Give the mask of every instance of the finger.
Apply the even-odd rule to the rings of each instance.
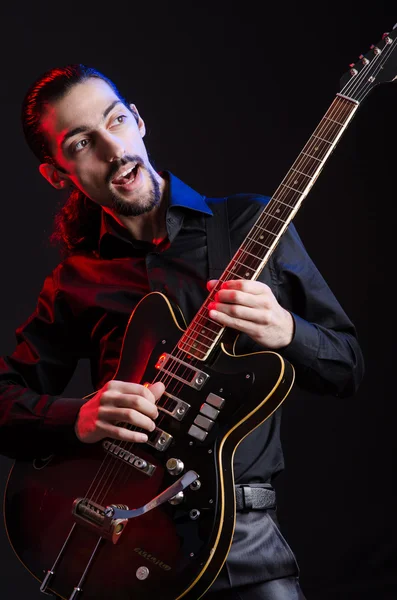
[[[136,442],[140,443],[148,441],[148,436],[146,433],[127,428],[128,427],[122,427],[109,423],[97,423],[99,424],[103,434],[102,440],[105,437],[110,437],[118,440],[130,442]]]
[[[118,392],[126,394],[132,394],[140,395],[144,397],[148,400],[152,402],[153,400],[153,395],[148,387],[137,383],[118,380],[113,379],[108,382],[103,388],[104,392]]]
[[[216,303],[214,307],[211,311],[233,318],[245,321],[249,321],[258,324],[266,324],[267,320],[265,311],[250,307],[240,305],[221,303]]]
[[[211,310],[209,313],[209,317],[218,323],[226,327],[230,327],[237,330],[251,335],[256,333],[259,325],[266,325],[265,321],[261,312],[245,307],[235,307],[235,305],[224,305],[226,308],[222,312],[217,310]]]
[[[262,294],[266,294],[270,291],[270,287],[265,283],[253,280],[229,280],[222,283],[221,289],[225,290],[227,289],[240,290],[252,294],[257,295]]]
[[[208,308],[214,308],[216,311],[218,303],[225,304],[233,304],[255,308],[264,308],[267,304],[267,298],[263,293],[261,295],[243,292],[238,290],[223,289],[215,294],[215,302],[209,304]]]
[[[158,415],[158,411],[156,407],[155,400],[148,399],[136,394],[122,394],[124,393],[114,391],[111,395],[106,393],[103,394],[105,400],[101,403],[101,407],[111,407],[123,409],[124,408],[136,410],[152,418],[156,418]]]
[[[220,280],[213,279],[215,280],[209,280],[207,283],[207,288],[210,292],[213,289],[218,282]]]
[[[153,395],[153,400],[154,402],[160,398],[164,393],[165,389],[165,386],[163,382],[158,381],[153,384],[151,384],[148,388]]]
[[[156,426],[153,420],[144,414],[133,409],[127,408],[121,408],[109,406],[106,406],[101,408],[98,414],[99,420],[106,423],[113,423],[118,422],[127,423],[136,427],[142,428],[148,431],[153,431]]]

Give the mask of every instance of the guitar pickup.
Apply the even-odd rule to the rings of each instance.
[[[164,392],[164,393],[160,400],[156,405],[159,410],[164,413],[180,421],[184,418],[190,407],[190,405],[171,394]]]
[[[194,367],[190,364],[167,353],[163,353],[159,358],[155,366],[163,373],[197,390],[201,390],[208,379],[209,375],[202,371]]]
[[[162,451],[166,450],[172,442],[173,438],[171,435],[160,429],[156,427],[152,432],[145,432],[148,436],[148,440],[146,443],[151,446],[157,450]]]

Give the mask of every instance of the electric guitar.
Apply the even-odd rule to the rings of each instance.
[[[225,562],[232,542],[236,518],[233,467],[234,453],[240,442],[277,410],[288,395],[294,383],[294,367],[276,352],[266,351],[243,355],[235,355],[224,343],[225,329],[208,317],[208,305],[223,282],[232,279],[256,279],[259,275],[363,100],[378,83],[395,80],[397,72],[397,31],[395,27],[353,65],[341,80],[341,89],[281,183],[189,326],[161,293],[149,293],[133,310],[126,330],[115,379],[147,384],[160,380],[165,384],[165,392],[158,402],[159,416],[146,444],[133,444],[110,439],[90,446],[78,455],[39,457],[33,461],[16,461],[9,475],[4,498],[4,515],[7,534],[17,557],[38,581],[42,592],[67,600],[147,600],[158,596],[163,600],[197,600],[208,590]]]

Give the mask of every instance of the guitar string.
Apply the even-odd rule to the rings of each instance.
[[[304,162],[309,162],[308,160],[303,162],[299,165],[296,165],[304,169],[305,166]],[[288,192],[285,192],[282,196],[283,199],[288,198]],[[362,78],[364,69],[361,69],[360,73]],[[310,141],[312,141],[313,140],[309,140],[308,148],[306,149],[310,150]],[[253,247],[257,242],[254,241],[254,244],[250,245]],[[298,197],[302,195],[298,192],[297,191]],[[288,207],[287,206],[285,210],[288,210],[289,206]],[[323,133],[327,134],[328,132],[326,131]],[[382,55],[380,54],[377,56],[379,57]],[[356,81],[354,81],[354,82],[357,86]],[[241,253],[244,254],[245,250]],[[332,110],[331,112],[331,116],[333,116],[332,114]],[[371,63],[371,67],[373,63],[374,62]],[[339,113],[338,115],[338,120],[339,118]],[[324,132],[320,132],[318,133],[322,133]],[[314,139],[313,142],[315,143]],[[280,198],[281,197],[277,198],[280,199]],[[339,106],[338,109],[340,108]],[[349,109],[348,112],[349,114]],[[200,322],[199,325],[200,327]],[[346,87],[348,87],[347,85]],[[315,135],[314,133],[313,135]],[[290,193],[289,195],[291,195]],[[122,464],[121,462],[120,464]],[[248,248],[247,249],[248,251]]]
[[[381,66],[386,59],[385,54],[390,54],[393,49],[394,40],[393,43],[385,46],[388,52],[384,50],[380,53],[376,55],[370,62],[361,69],[359,73],[355,76],[353,80],[350,80],[342,91],[346,96],[349,89],[349,94],[351,94],[351,90],[355,88],[359,87],[359,80],[363,78],[367,69],[372,69],[377,58],[380,59],[381,64],[378,68],[378,73],[381,68]],[[347,118],[352,111],[351,109],[349,112],[349,108],[353,108],[348,100],[349,104],[345,106],[337,106],[337,109],[335,113],[329,110],[330,114],[329,117],[335,117],[335,120],[340,118],[340,115],[344,113],[344,109],[347,109]],[[279,197],[275,200],[282,200],[289,199],[292,190],[288,189],[284,189],[286,190],[282,190],[281,197]],[[160,376],[160,381],[166,382],[167,379],[171,381],[174,379],[171,373],[167,375],[161,379],[161,373],[154,378],[153,384]],[[308,158],[300,162],[296,161],[296,166],[302,168],[304,174],[304,169],[310,161]],[[128,467],[128,472],[130,472],[131,467],[125,464],[120,460],[118,460],[119,468],[115,470],[118,471],[114,475],[113,480],[117,475],[122,467]],[[332,129],[332,125],[330,123],[326,123],[327,127],[321,131],[319,129],[318,133],[326,136],[330,132],[326,129]],[[305,147],[308,150],[312,149],[309,147],[317,141],[312,137],[316,134],[316,130],[315,130]],[[243,254],[250,251],[247,249],[254,249],[259,242],[255,240],[252,244],[248,244],[246,249],[241,252]],[[180,356],[188,354],[188,353],[182,350],[179,350],[178,346],[175,346],[178,350],[177,354],[176,354],[175,358],[179,360]],[[268,215],[267,213],[264,219],[263,226],[271,221],[275,215]],[[207,305],[211,301],[211,297],[215,292],[215,288],[207,299]],[[180,364],[175,359],[175,373]],[[285,213],[292,207],[287,204],[284,209]],[[120,445],[129,444],[132,446],[135,444],[133,443],[125,441]],[[219,327],[219,324],[213,321],[212,322],[216,327],[215,333]],[[298,198],[302,196],[301,192],[298,191],[293,193],[298,195]],[[193,360],[192,365],[202,362],[198,360]],[[200,314],[200,310],[197,316],[199,320],[204,318]],[[164,414],[160,413],[160,424],[163,419]],[[367,88],[371,86],[371,80],[366,83]],[[226,276],[229,278],[236,276],[233,273]],[[197,339],[197,334],[192,336],[193,341]],[[289,171],[284,181],[287,180],[290,175],[290,171]],[[203,329],[202,324],[198,323],[196,324]],[[204,317],[205,321],[207,322],[209,318]],[[186,337],[189,338],[189,335],[181,336],[184,338]],[[282,218],[278,212],[278,218]],[[206,345],[201,342],[198,343],[205,346]],[[183,384],[180,384],[179,387],[182,388]],[[180,392],[175,392],[173,389],[175,395]],[[258,222],[253,226],[258,226]],[[167,362],[167,366],[170,370],[171,367],[169,367]],[[334,143],[334,139],[333,141],[327,143]],[[262,219],[260,216],[258,221]],[[320,124],[318,127],[321,127],[321,121]],[[337,99],[340,99],[339,95]],[[266,218],[269,220],[266,222]],[[129,425],[128,428],[132,428]],[[325,139],[326,143],[328,141]],[[247,267],[251,268],[252,271],[252,267]],[[196,322],[196,319],[193,320]],[[340,102],[337,104],[341,104]],[[337,138],[337,134],[335,137]],[[279,187],[281,187],[281,183]],[[185,371],[187,371],[187,367]],[[332,110],[332,104],[331,107]]]
[[[113,485],[121,470],[125,471],[125,479],[124,484],[126,484],[132,472],[133,467],[129,464],[123,463],[122,459],[116,459],[116,464],[110,463],[113,468],[108,476],[106,481],[102,483],[102,489],[96,492],[98,495],[98,503],[101,504]],[[126,440],[116,442],[118,447],[126,452],[130,452],[135,444],[136,443]],[[164,374],[162,380],[167,390],[168,383],[173,380],[172,374]],[[162,412],[160,410],[155,427],[159,427],[163,418]],[[125,423],[126,428],[132,431],[136,431],[142,429]],[[138,443],[138,447],[143,447],[141,452],[138,452],[138,458],[142,458],[142,453],[145,455],[144,444]],[[172,390],[176,396],[180,392],[178,391]],[[156,382],[156,377],[152,383]],[[181,388],[183,386],[179,381],[180,385]]]
[[[287,199],[288,201],[288,193],[286,190],[285,192],[281,197],[284,199],[282,200]],[[314,140],[310,140],[308,145],[309,147],[307,148],[310,152],[310,142],[314,142],[315,144]],[[248,250],[248,247],[247,250],[242,249],[244,250],[240,253],[244,255]],[[301,164],[296,166],[301,166],[302,169],[304,169],[304,163]],[[299,198],[302,195],[298,192],[296,192]],[[326,145],[327,143],[331,143],[333,142],[328,142],[328,140],[326,140]],[[290,205],[288,205],[285,210],[288,210],[289,206]],[[257,243],[255,240],[253,245],[252,243],[252,246]],[[324,133],[325,135],[329,132],[325,131]],[[279,200],[282,198],[278,197],[277,200]],[[349,115],[349,109],[347,112],[348,112]],[[340,118],[338,115],[338,119]],[[290,192],[289,195],[290,196],[291,196]],[[198,325],[200,326],[200,322]],[[193,337],[196,338],[196,336]],[[321,133],[323,132],[318,132]]]
[[[359,72],[354,78],[355,79],[349,81],[346,86],[341,92],[348,90],[351,86],[351,91],[358,87],[361,81],[366,75],[366,71],[374,68],[374,62],[376,63],[377,56],[380,60],[380,63],[376,70],[375,67],[376,75],[382,67],[382,65],[388,57],[389,54],[394,50],[393,45],[394,41],[390,44],[385,44],[385,49],[379,54],[375,54],[373,59],[369,63],[365,64]],[[254,239],[251,247],[247,243],[240,254],[249,253],[249,250],[253,248],[256,244],[260,244],[259,241]],[[277,200],[283,200],[287,197],[287,193],[283,196],[278,196]],[[371,86],[372,82],[368,79],[366,87]],[[289,171],[287,178],[283,181],[286,181],[290,177],[291,173]],[[315,131],[312,137],[316,135],[317,131]],[[196,326],[201,327],[200,322]],[[303,174],[310,178],[310,176],[304,173]],[[275,233],[270,231],[269,233],[273,234]],[[350,89],[348,93],[351,93]],[[308,144],[306,149],[308,149]],[[299,191],[297,192],[301,195]],[[305,166],[303,162],[302,164]]]
[[[288,206],[287,208],[286,206],[286,210],[290,207]],[[303,166],[302,168],[304,168]],[[331,114],[332,114],[332,113],[331,112]]]

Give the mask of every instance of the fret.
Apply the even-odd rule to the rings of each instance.
[[[300,191],[293,188],[292,187],[282,183],[281,185],[280,183],[281,186],[289,189],[297,193],[301,194],[301,192]]]
[[[314,138],[324,142],[331,145],[333,143],[328,140],[327,140],[315,135],[313,135],[312,138]]]
[[[270,247],[265,244],[262,243],[257,240],[254,240],[252,237],[248,236],[247,239],[254,242],[255,243],[267,249],[270,249]],[[267,232],[270,233],[276,237],[277,237],[276,234],[271,233],[273,232]]]
[[[283,216],[286,212],[284,208],[282,212],[281,207],[277,207],[274,212],[274,213],[270,213],[266,216],[267,218],[267,224],[270,224],[273,218],[280,220],[282,214]],[[282,200],[277,200],[278,205],[279,204],[283,204],[287,209],[287,211],[288,215],[291,211],[291,208],[295,205],[285,204],[287,203],[280,201]],[[272,226],[279,227],[278,223],[272,223]],[[288,197],[283,199],[288,200]],[[288,194],[287,190],[285,194]],[[277,216],[274,214],[275,213],[277,213]],[[275,200],[275,197],[272,198]]]
[[[255,258],[256,260],[258,257],[247,250],[246,249],[242,249],[241,252],[249,255]]]
[[[203,325],[202,323],[196,323],[200,318],[205,319],[206,323],[210,322],[219,327],[219,324],[213,321],[210,321],[207,316],[203,316],[197,315],[197,316],[194,320],[194,326],[200,327],[201,331],[197,333],[205,335],[204,330],[213,334],[213,333],[217,334],[217,332],[207,325]]]
[[[207,353],[208,349],[206,351],[191,347],[189,344],[181,339],[178,345],[179,348],[184,351],[188,354],[195,356],[196,358],[203,359]]]
[[[303,193],[306,189],[309,184],[307,180],[308,175],[303,181],[303,178],[298,177],[295,173],[292,172],[287,175],[285,179],[290,183],[291,183],[298,188],[299,193]],[[285,205],[289,207],[291,206],[284,203],[283,204]]]
[[[309,178],[312,179],[312,177],[306,173],[305,173],[294,168],[291,168],[291,172],[292,171],[299,173],[299,174]]]
[[[289,211],[287,212],[291,212],[291,209],[293,209],[295,205],[295,201],[291,204],[289,204],[280,199],[280,197],[279,196],[275,194],[273,197],[277,202],[283,204]],[[282,193],[282,190],[280,190],[282,184],[281,183],[276,193],[278,193],[279,189]],[[289,198],[284,198],[284,200],[288,199]],[[291,200],[295,200],[292,198],[291,196]],[[273,216],[276,218],[277,218],[275,215]]]
[[[233,279],[248,279],[246,278],[250,275],[247,271],[244,276],[239,274],[240,273],[236,270],[234,270],[234,267],[230,267],[232,268],[227,268],[225,269],[225,273],[232,276]]]
[[[244,268],[254,271],[257,270],[249,266],[244,264],[244,263],[239,261],[235,258],[234,257],[234,262],[238,264],[237,265],[243,266]]]
[[[284,222],[285,221],[273,215],[265,215],[263,219],[259,219],[259,221],[264,221],[255,225],[255,229],[259,232],[268,231],[269,233],[274,235],[274,230],[267,229],[270,227],[274,227],[279,231],[280,226],[279,223],[280,220],[283,224]],[[290,208],[288,205],[288,212],[290,212]],[[274,224],[271,220],[275,220]],[[262,235],[262,233],[259,234]]]
[[[205,343],[199,342],[196,339],[188,340],[191,336],[187,336],[185,335],[180,341],[180,345],[189,345],[189,347],[193,350],[198,350],[202,352],[207,352],[210,347],[210,345],[206,345]],[[198,346],[202,346],[205,348],[203,349]]]
[[[306,175],[312,179],[314,178],[319,168],[318,162],[313,160],[314,161],[310,161],[305,158],[301,156],[299,156],[299,157],[295,163],[294,162],[294,167],[298,167],[300,169],[305,169],[306,173]],[[320,162],[324,162],[322,161],[320,160]]]
[[[274,216],[276,215],[271,215],[272,218],[277,220],[278,221],[282,222],[284,225],[285,221],[283,219],[279,219],[281,218]]]
[[[326,120],[334,123],[341,126],[345,125],[343,123],[339,123],[339,122],[333,119],[327,118],[329,117],[324,117],[324,120]]]
[[[344,124],[335,121],[331,119],[329,119],[325,116],[319,124],[311,136],[317,136],[329,139],[331,135],[336,135],[340,131]]]
[[[291,205],[288,204],[282,200],[278,199],[277,198],[277,202],[288,208],[291,208]],[[274,195],[273,197],[275,199],[276,199]]]
[[[275,236],[277,236],[277,233],[268,229],[263,225],[259,226],[258,224],[256,227],[257,230],[258,228],[258,232],[262,240],[263,234],[259,232],[265,232],[274,237]]]
[[[310,158],[311,158],[319,162],[322,162],[322,160],[317,158],[318,157],[315,157],[305,153],[305,152],[302,151],[301,154],[309,157]]]
[[[307,144],[303,151],[318,159],[324,160],[330,149],[330,146],[332,146],[332,143],[326,142],[319,142],[313,139],[313,143]]]
[[[281,227],[279,223],[274,223],[272,224],[268,222],[265,224],[268,226],[273,226],[273,231],[267,230],[269,229],[263,227],[257,226],[257,229],[261,231],[265,231],[269,235],[260,234],[260,239],[268,238],[271,235],[273,239],[269,240],[267,239],[266,241],[271,244],[273,243],[274,238],[278,236],[281,229]],[[281,222],[284,224],[284,221]]]
[[[208,336],[202,333],[202,331],[198,332],[194,332],[197,333],[197,336],[203,336],[203,337],[208,339],[209,340],[213,341],[213,337]],[[193,330],[195,326],[196,328],[196,325],[192,323],[193,328]],[[216,332],[211,332],[214,333]]]
[[[326,121],[323,128],[319,128],[313,135],[311,139],[308,144],[312,141],[312,143],[318,143],[313,141],[311,140],[315,135],[319,135],[319,137],[326,137],[329,142],[333,143],[338,136],[341,131],[341,127],[333,122]]]

